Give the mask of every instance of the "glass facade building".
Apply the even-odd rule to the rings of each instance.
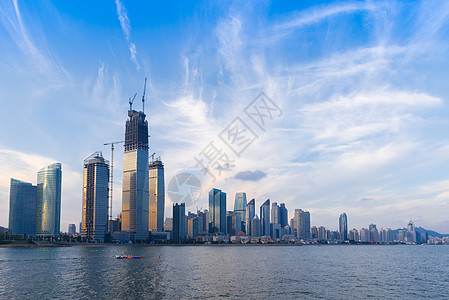
[[[348,228],[347,217],[346,213],[342,213],[339,218],[339,230],[341,238],[341,240],[345,241],[348,240]]]
[[[81,232],[82,236],[90,240],[103,241],[108,228],[108,210],[109,174],[110,170],[108,161],[104,159],[101,152],[96,152],[84,160],[83,171],[83,200],[82,223],[82,227]]]
[[[41,236],[52,236],[59,237],[60,233],[60,222],[61,200],[62,172],[61,163],[56,163],[45,167],[40,170],[37,175],[37,190],[36,213],[36,235]]]
[[[186,237],[186,224],[185,207],[185,203],[177,204],[177,203],[173,205],[173,241],[176,243],[180,241]]]
[[[255,200],[254,198],[247,204],[246,209],[246,235],[248,236],[252,236],[252,221],[255,216]]]
[[[36,232],[36,209],[37,187],[29,183],[10,178],[10,197],[9,220],[9,232],[13,235],[24,235],[33,236]]]
[[[157,160],[151,162],[149,166],[149,231],[156,231],[160,232],[164,231],[164,220],[165,198],[164,170],[164,166],[160,159],[155,159]]]
[[[209,193],[209,233],[226,233],[227,226],[226,225],[226,193],[225,193],[218,189],[213,188]]]
[[[270,227],[270,199],[268,199],[261,205],[260,210],[260,219],[261,235],[264,236],[271,236]]]
[[[240,231],[245,231],[246,208],[247,202],[246,193],[242,192],[238,192],[240,193],[236,193],[235,197],[234,208],[234,212],[238,215],[237,220],[238,224],[236,229],[237,233]]]
[[[128,114],[129,119],[126,122],[124,153],[123,176],[122,201],[122,216],[121,231],[134,235],[134,239],[142,241],[148,239],[149,227],[149,183],[148,152],[149,148],[148,143],[148,123],[145,119],[145,113],[129,109]]]

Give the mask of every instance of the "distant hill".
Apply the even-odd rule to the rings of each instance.
[[[428,236],[436,237],[441,238],[449,236],[449,234],[442,234],[432,230],[428,230],[421,227],[415,227],[415,231],[419,233],[419,234],[425,231],[427,232]],[[400,230],[407,230],[407,228],[398,228],[400,229],[393,230],[396,235],[399,231]]]

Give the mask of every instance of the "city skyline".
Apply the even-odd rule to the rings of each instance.
[[[263,91],[285,112],[264,130],[256,129],[257,139],[230,166],[217,181],[216,186],[232,195],[243,190],[248,198],[286,204],[291,215],[295,208],[301,207],[312,213],[312,223],[337,228],[335,221],[343,210],[351,217],[349,228],[361,228],[367,219],[385,227],[397,228],[412,219],[423,226],[444,233],[449,232],[449,222],[446,217],[449,207],[447,166],[449,162],[448,113],[447,61],[448,47],[446,27],[448,22],[449,4],[432,2],[363,2],[306,4],[302,3],[204,3],[168,5],[164,3],[135,3],[118,0],[114,3],[36,2],[4,1],[0,6],[0,39],[3,45],[0,63],[2,109],[0,115],[3,125],[0,133],[0,226],[8,226],[10,177],[36,185],[35,172],[45,165],[60,161],[64,167],[61,203],[61,228],[80,223],[82,202],[82,161],[91,153],[100,149],[108,160],[111,153],[104,143],[122,140],[129,97],[142,90],[143,78],[148,77],[147,101],[145,107],[151,134],[151,148],[164,162],[166,183],[180,171],[195,163],[194,157],[229,124]],[[120,145],[115,152],[113,217],[122,211],[123,151]],[[200,200],[185,210],[208,206],[208,189],[204,187]],[[165,212],[170,217],[173,202],[166,196]],[[232,196],[228,197],[226,210],[232,210]],[[139,111],[142,105],[137,97],[135,105]]]

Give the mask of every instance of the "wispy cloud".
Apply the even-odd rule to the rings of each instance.
[[[45,50],[45,37],[38,37],[40,44],[40,46],[29,32],[29,27],[24,20],[19,6],[17,0],[12,0],[10,1],[4,1],[0,7],[0,21],[8,33],[11,38],[26,58],[29,66],[41,77],[43,76],[48,79],[54,80],[67,80],[70,76],[63,66],[53,58],[49,51]],[[30,73],[28,68],[25,72]],[[34,24],[36,27],[38,24]]]
[[[130,39],[131,27],[126,8],[120,0],[116,0],[115,2],[117,7],[117,15],[120,22],[121,27],[125,35],[126,41],[128,42],[128,46],[130,53],[130,58],[133,62],[135,65],[137,70],[140,70],[141,68],[137,58],[137,52],[135,44],[130,41]]]

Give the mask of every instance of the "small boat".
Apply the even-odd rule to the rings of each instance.
[[[132,256],[126,255],[128,256],[122,255],[116,255],[116,259],[139,259],[144,257],[142,256]]]

